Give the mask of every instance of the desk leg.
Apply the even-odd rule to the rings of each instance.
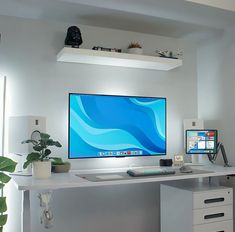
[[[23,191],[22,197],[22,201],[21,216],[21,232],[31,232],[31,225],[30,208],[30,191],[26,190],[28,191]]]

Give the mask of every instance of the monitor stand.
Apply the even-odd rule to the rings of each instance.
[[[191,158],[192,164],[195,164],[193,165],[199,164],[199,155],[197,154],[193,154],[192,156],[191,154]]]
[[[193,154],[192,156],[191,154],[192,165],[206,165],[211,164],[207,156],[208,155],[202,154]]]
[[[209,160],[207,155],[205,154],[200,154],[199,157],[199,162],[204,165],[210,165],[211,164],[210,160]]]

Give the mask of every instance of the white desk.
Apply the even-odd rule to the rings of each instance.
[[[71,188],[90,187],[95,186],[99,186],[116,185],[144,183],[170,181],[192,179],[197,178],[201,178],[222,176],[235,174],[235,167],[228,167],[230,168],[214,165],[208,166],[194,166],[193,169],[205,170],[206,171],[211,171],[211,173],[196,174],[192,174],[177,176],[171,175],[151,177],[137,178],[118,180],[106,181],[92,182],[75,175],[78,174],[105,173],[118,172],[124,172],[129,168],[117,169],[94,170],[82,171],[71,171],[70,173],[56,174],[52,174],[51,179],[41,180],[36,180],[31,177],[15,176],[12,177],[16,185],[17,189],[23,191],[22,206],[22,219],[21,232],[32,232],[30,221],[30,190],[36,190],[41,191]]]

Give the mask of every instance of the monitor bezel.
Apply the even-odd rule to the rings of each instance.
[[[218,139],[218,130],[216,129],[188,129],[186,130],[185,131],[185,154],[190,155],[210,155],[217,154],[218,150],[217,151]],[[217,152],[213,153],[197,153],[187,152],[187,132],[190,131],[200,131],[204,132],[209,131],[215,131],[216,133],[216,146],[215,151]]]
[[[94,159],[99,158],[97,159],[106,158],[115,158],[134,157],[155,157],[166,156],[167,154],[167,98],[165,97],[147,96],[126,95],[119,95],[103,94],[77,93],[69,93],[68,96],[68,103],[69,101],[68,108],[68,159]],[[152,98],[161,99],[165,100],[165,154],[160,154],[134,155],[113,156],[91,157],[70,157],[70,96],[72,95],[82,95],[99,96],[118,97],[131,97],[136,98]]]

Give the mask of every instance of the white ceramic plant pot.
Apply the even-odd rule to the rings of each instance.
[[[51,175],[51,161],[49,160],[45,160],[47,161],[34,161],[33,164],[33,177],[37,179],[46,179],[50,177]]]
[[[143,49],[141,48],[128,48],[128,53],[133,54],[140,54],[138,55],[143,54]]]

